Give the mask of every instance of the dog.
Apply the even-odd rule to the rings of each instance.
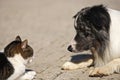
[[[120,71],[120,35],[119,37],[120,31],[120,11],[115,10],[111,9],[108,8],[103,5],[94,5],[96,6],[88,7],[84,8],[79,11],[74,17],[74,27],[76,31],[76,35],[68,47],[68,50],[71,52],[77,53],[78,52],[83,52],[89,50],[92,54],[93,57],[89,59],[79,63],[67,62],[62,66],[62,69],[67,70],[65,69],[69,70],[81,68],[87,67],[91,65],[94,65],[94,69],[90,71],[89,76],[96,77],[106,76],[115,73],[119,73]]]

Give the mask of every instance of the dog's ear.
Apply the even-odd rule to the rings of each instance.
[[[78,13],[74,15],[73,18],[75,18],[80,15],[85,15],[86,13],[86,11],[88,11],[90,7],[86,7],[86,8],[81,9],[81,11],[77,12]]]
[[[102,5],[97,5],[99,6],[94,6],[89,9],[90,10],[86,12],[88,13],[84,16],[88,21],[89,19],[90,24],[91,22],[92,24],[95,28],[97,31],[103,30],[104,29],[108,32],[109,31],[110,21],[110,16],[106,8],[107,7],[105,7]]]
[[[75,19],[77,15],[77,14],[73,16],[73,19]]]
[[[78,16],[80,12],[76,12],[78,13],[73,16],[74,19]]]
[[[22,41],[19,35],[17,36],[16,36],[15,40],[18,41]]]

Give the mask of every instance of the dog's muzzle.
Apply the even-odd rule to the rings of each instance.
[[[67,49],[68,51],[72,52],[73,50],[72,46],[70,44]]]

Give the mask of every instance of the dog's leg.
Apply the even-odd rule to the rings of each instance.
[[[120,58],[116,58],[118,59],[115,59],[110,62],[104,66],[100,67],[97,67],[90,71],[89,76],[94,77],[100,77],[109,75],[115,72],[115,73],[119,73],[120,71]]]
[[[62,70],[70,70],[82,68],[90,66],[93,62],[93,59],[88,59],[88,60],[78,63],[71,62],[67,62],[62,66]]]

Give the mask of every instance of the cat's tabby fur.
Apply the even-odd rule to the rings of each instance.
[[[0,80],[27,80],[25,79],[30,80],[32,80],[36,74],[36,72],[34,71],[27,71],[26,73],[26,69],[25,65],[31,61],[33,56],[33,50],[28,44],[28,40],[26,40],[22,41],[19,35],[18,37],[17,35],[16,39],[9,44],[5,47],[3,52],[0,53]]]

